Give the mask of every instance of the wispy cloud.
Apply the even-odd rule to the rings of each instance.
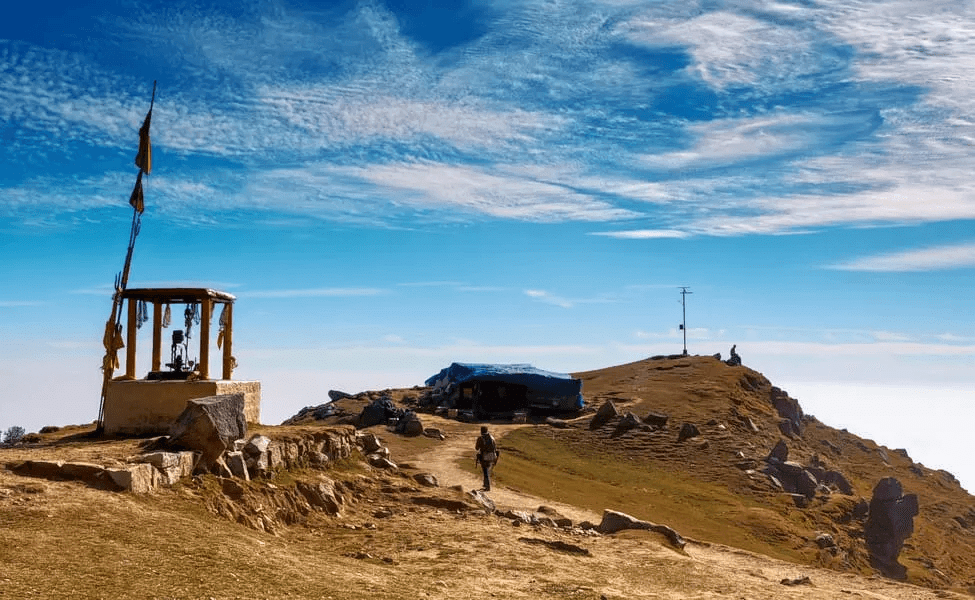
[[[243,291],[238,294],[243,297],[254,298],[278,299],[297,298],[350,297],[365,297],[383,295],[389,291],[379,288],[309,288],[307,289],[295,289],[261,290]]]
[[[598,232],[592,232],[591,235],[610,237],[620,239],[681,239],[689,237],[690,234],[683,231],[668,229],[642,229],[638,230],[629,230]]]
[[[534,289],[523,290],[525,295],[535,300],[564,308],[571,308],[574,303],[567,299],[553,295],[546,291]]]
[[[859,258],[829,266],[833,269],[853,271],[898,272],[926,271],[971,268],[975,268],[975,244],[966,244],[942,246],[882,254]]]

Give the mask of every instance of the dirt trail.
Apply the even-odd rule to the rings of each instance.
[[[579,541],[593,550],[597,558],[577,575],[584,578],[587,570],[592,582],[606,577],[604,590],[611,593],[602,597],[647,597],[659,599],[737,597],[799,598],[830,599],[841,597],[863,598],[879,600],[905,600],[965,597],[953,593],[922,588],[878,578],[868,578],[817,568],[797,565],[727,546],[697,542],[688,544],[683,552],[675,551],[645,532],[625,532],[614,536]],[[477,427],[439,418],[428,419],[431,425],[445,431],[448,437],[442,444],[415,457],[415,466],[436,475],[442,486],[460,485],[465,489],[481,489],[481,477],[459,467],[462,461],[473,461]],[[542,505],[549,506],[577,522],[585,520],[598,523],[602,516],[574,506],[555,502],[495,484],[488,495],[500,509],[535,511]],[[490,429],[498,440],[503,453],[498,469],[503,469],[504,435],[529,424],[492,424]],[[633,577],[623,565],[639,564],[640,577]],[[782,580],[799,580],[808,576],[808,583],[791,586],[782,584]],[[511,586],[513,582],[501,580],[494,581],[498,585]],[[538,555],[533,560],[539,563],[548,562]],[[478,577],[492,579],[487,572]],[[478,534],[468,533],[467,538],[474,538]],[[585,586],[577,590],[591,589]]]
[[[462,429],[456,426],[456,422],[441,419],[432,426],[450,430],[445,441],[439,446],[418,456],[416,460],[418,466],[436,475],[442,486],[460,485],[466,489],[480,489],[482,485],[481,476],[465,471],[457,465],[461,461],[474,462],[474,445],[477,434],[477,427],[467,426]],[[517,491],[494,483],[491,491],[485,494],[495,502],[499,510],[507,509],[534,512],[542,505],[549,506],[575,522],[588,521],[598,523],[602,515],[573,506],[552,501]],[[528,426],[525,424],[496,424],[490,426],[492,434],[498,439],[501,452],[498,469],[504,469],[504,436],[513,430]]]

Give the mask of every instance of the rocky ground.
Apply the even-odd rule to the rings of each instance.
[[[769,382],[749,370],[694,358],[636,363],[581,375],[592,405],[612,398],[621,414],[591,430],[592,412],[559,424],[491,424],[504,450],[493,490],[485,495],[497,508],[491,513],[471,491],[481,487],[471,450],[478,425],[420,413],[425,426],[440,429],[445,439],[400,436],[379,425],[368,429],[382,440],[397,468],[373,468],[359,454],[328,464],[295,464],[267,479],[245,481],[198,476],[144,495],[108,491],[86,483],[26,477],[0,468],[0,597],[130,598],[529,598],[837,598],[962,598],[973,580],[970,526],[965,519],[974,502],[948,475],[913,463],[907,456],[803,417],[799,433],[783,435]],[[815,454],[847,477],[859,500],[882,476],[897,475],[920,500],[921,512],[900,560],[907,565],[910,584],[883,578],[864,562],[861,522],[842,522],[840,496],[820,498],[801,508],[757,470],[780,438],[788,443],[791,457],[807,465]],[[73,460],[120,466],[140,450],[141,441],[92,438],[88,428],[68,428],[40,436],[26,446],[0,449],[0,466],[41,459]],[[586,521],[597,525],[608,507],[675,528],[688,542],[680,549],[656,532],[630,530],[605,535],[579,526]],[[333,415],[300,425],[250,428],[274,439],[301,440],[349,415]],[[668,426],[617,430],[626,412],[668,414]],[[313,504],[300,490],[327,483],[338,499],[337,510]],[[815,546],[815,533],[829,531],[844,549],[845,562]],[[417,401],[423,390],[390,390],[385,393],[405,405]],[[678,444],[678,432],[685,421],[698,424],[701,434]],[[349,414],[369,398],[348,399]],[[438,487],[421,484],[423,474],[437,478]],[[759,429],[745,433],[743,416]],[[571,526],[554,526],[558,518],[569,518]]]

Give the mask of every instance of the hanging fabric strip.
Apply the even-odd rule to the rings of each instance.
[[[147,304],[145,300],[139,300],[137,306],[137,329],[141,329],[144,323],[149,320]]]
[[[222,348],[223,339],[224,339],[227,322],[228,318],[227,311],[227,304],[223,304],[221,312],[219,319],[219,330],[217,340],[217,347],[218,349]]]
[[[169,328],[171,321],[171,312],[169,303],[165,307],[164,315],[163,315],[161,327],[165,329],[165,328]]]

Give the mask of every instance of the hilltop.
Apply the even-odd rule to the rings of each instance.
[[[289,598],[428,597],[675,598],[702,595],[827,598],[845,595],[891,598],[948,597],[975,589],[975,502],[948,473],[916,464],[904,450],[889,449],[819,422],[758,372],[705,357],[668,357],[580,373],[589,407],[584,415],[525,424],[493,423],[503,449],[491,513],[471,490],[479,486],[471,455],[477,425],[420,412],[424,424],[439,429],[446,439],[400,436],[379,425],[364,429],[381,437],[397,469],[372,467],[359,453],[333,463],[297,462],[269,478],[246,482],[199,475],[146,496],[108,491],[82,482],[39,479],[0,469],[0,596],[212,598],[258,597]],[[858,508],[883,477],[896,477],[919,500],[920,512],[899,559],[907,568],[907,584],[880,577],[870,563]],[[146,441],[93,437],[91,427],[69,427],[32,437],[27,445],[0,450],[0,466],[41,459],[124,464]],[[312,439],[324,428],[338,428],[372,399],[386,396],[401,406],[419,409],[427,389],[416,388],[363,393],[336,402],[337,412],[306,410],[298,425],[252,427],[252,432],[291,442]],[[821,490],[806,501],[781,489],[762,471],[778,442],[785,441],[789,461],[842,473],[852,494]],[[617,510],[676,529],[689,542],[683,550],[672,547],[663,536],[639,530],[604,536],[580,525],[599,522],[603,509]],[[328,482],[340,502],[335,511],[311,504],[299,491]],[[619,414],[593,429],[594,412],[611,400]],[[677,441],[684,423],[696,424],[699,435]],[[429,474],[440,481],[436,488],[420,483]],[[825,533],[835,544],[823,548],[817,541]],[[555,527],[555,518],[571,520],[570,527]]]

